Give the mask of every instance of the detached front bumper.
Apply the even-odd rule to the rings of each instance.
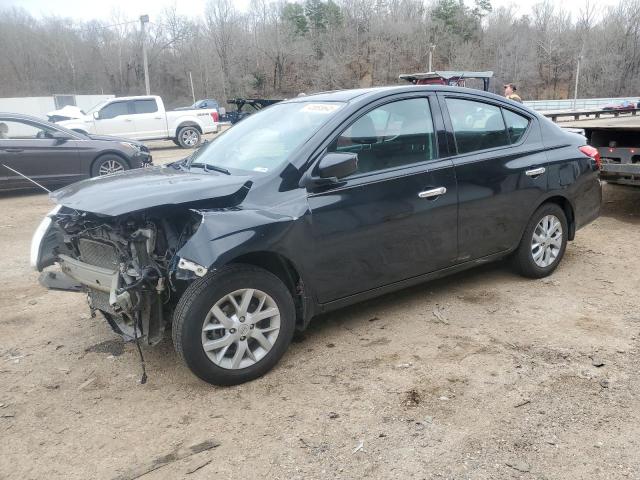
[[[37,228],[32,237],[30,249],[30,265],[37,271],[41,271],[46,267],[53,264],[56,259],[51,255],[46,253],[52,251],[54,246],[60,244],[60,232],[52,228],[52,217],[56,215],[61,208],[61,205],[57,205],[45,216]]]

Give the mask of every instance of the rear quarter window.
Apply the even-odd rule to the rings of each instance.
[[[522,137],[527,129],[530,122],[528,118],[522,115],[516,113],[510,110],[503,109],[504,117],[506,124],[509,136],[512,143],[517,143]]]

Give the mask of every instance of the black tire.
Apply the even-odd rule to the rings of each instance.
[[[91,170],[91,176],[95,177],[107,174],[108,173],[101,173],[101,169],[103,171],[111,166],[118,168],[118,171],[124,171],[130,169],[129,165],[126,160],[119,156],[114,154],[105,154],[96,159],[93,164]],[[119,165],[119,168],[114,166]]]
[[[557,267],[562,259],[565,252],[568,238],[568,224],[566,216],[563,209],[555,203],[547,203],[540,206],[531,217],[522,237],[519,247],[514,253],[512,258],[514,266],[523,276],[531,278],[541,278],[550,275]],[[533,236],[535,231],[542,219],[550,215],[554,216],[559,220],[562,232],[562,238],[559,250],[556,254],[555,258],[548,266],[541,266],[534,260],[533,245]]]
[[[178,138],[174,138],[172,139],[171,139],[173,143],[177,146],[181,146],[177,139]]]
[[[295,328],[295,310],[292,295],[280,279],[266,270],[248,265],[237,264],[224,267],[197,280],[189,286],[179,301],[173,316],[172,335],[175,349],[192,372],[201,379],[211,384],[224,386],[240,384],[258,378],[270,370],[285,353],[291,341]],[[214,304],[231,292],[246,288],[254,288],[266,293],[274,300],[280,315],[280,328],[277,338],[265,356],[252,365],[238,369],[224,368],[216,364],[206,355],[202,342],[202,331],[206,316]]]
[[[202,139],[201,134],[197,127],[193,126],[184,126],[179,128],[176,134],[176,139],[178,143],[182,148],[195,148],[199,146]]]

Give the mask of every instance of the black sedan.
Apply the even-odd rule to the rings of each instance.
[[[123,336],[152,346],[171,330],[176,350],[195,374],[210,383],[231,385],[256,378],[272,368],[284,353],[296,328],[303,330],[314,316],[385,293],[508,256],[521,274],[534,279],[550,275],[560,263],[568,243],[579,229],[598,217],[601,199],[597,150],[521,104],[484,92],[457,87],[410,86],[332,92],[287,100],[248,117],[182,162],[77,183],[51,194],[58,204],[37,230],[32,246],[32,263],[38,270],[57,263],[65,275],[87,290],[91,308],[102,311],[112,328]],[[532,283],[532,300],[541,300]]]
[[[35,187],[26,177],[48,188],[60,187],[86,178],[109,174],[145,166],[151,164],[151,156],[147,147],[140,142],[112,137],[94,135],[88,136],[31,116],[8,113],[0,113],[0,190],[14,190]]]

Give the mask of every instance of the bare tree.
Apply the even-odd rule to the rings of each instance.
[[[321,90],[397,83],[399,74],[426,69],[429,46],[435,44],[434,69],[485,69],[495,71],[494,85],[514,81],[525,98],[564,98],[571,92],[577,57],[582,54],[580,92],[586,96],[633,95],[640,87],[640,0],[619,0],[618,4],[603,10],[594,0],[585,0],[574,19],[562,9],[558,0],[544,0],[533,7],[531,15],[521,15],[511,8],[492,9],[488,0],[281,0],[277,3],[265,0],[253,0],[247,12],[235,10],[232,0],[209,0],[203,18],[180,17],[175,8],[168,8],[149,24],[149,66],[152,92],[162,95],[169,106],[187,103],[192,99],[188,77],[191,72],[197,97],[224,99],[249,95],[284,97]],[[121,95],[144,93],[139,22],[116,11],[109,20],[81,22],[55,17],[35,19],[21,9],[0,9],[0,96],[109,92]]]

